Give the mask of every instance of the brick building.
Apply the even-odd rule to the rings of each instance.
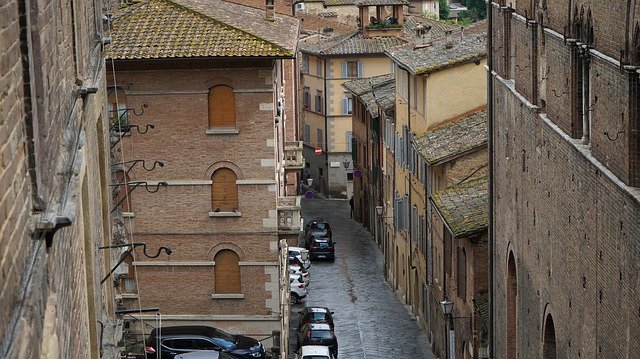
[[[492,177],[493,187],[493,304],[493,353],[496,358],[536,357],[547,358],[640,357],[640,321],[638,281],[640,266],[640,142],[638,105],[640,98],[638,73],[640,36],[638,13],[640,2],[619,0],[606,2],[542,0],[538,1],[499,1],[491,3],[492,65],[490,111],[493,115],[492,142],[494,148]]]
[[[129,278],[137,279],[127,294],[125,304],[128,308],[159,307],[163,324],[207,324],[262,338],[283,327],[283,313],[287,311],[287,299],[281,296],[288,287],[280,271],[286,266],[278,255],[288,240],[297,243],[301,223],[297,179],[303,163],[300,142],[296,142],[295,100],[284,62],[293,62],[296,51],[298,20],[274,12],[273,8],[259,9],[222,1],[176,0],[148,0],[124,7],[114,16],[112,34],[113,42],[108,55],[110,89],[120,94],[114,107],[124,103],[138,112],[128,115],[129,124],[144,127],[151,123],[155,127],[142,134],[133,130],[121,140],[120,153],[123,162],[140,159],[162,161],[164,166],[148,172],[138,166],[129,172],[127,181],[149,185],[152,193],[141,189],[131,192],[127,223],[133,241],[145,243],[152,249],[170,245],[173,254],[148,261],[139,251],[130,264]],[[155,314],[137,316],[154,326]]]
[[[50,0],[46,1],[4,1],[0,7],[0,106],[0,146],[3,160],[0,169],[0,314],[0,358],[119,358],[117,344],[121,336],[114,313],[115,297],[113,286],[100,283],[112,264],[111,252],[98,247],[111,245],[109,209],[111,198],[108,188],[111,178],[109,166],[108,122],[105,110],[105,74],[102,53],[103,26],[101,1],[74,2]]]

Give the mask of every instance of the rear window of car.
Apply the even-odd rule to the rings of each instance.
[[[328,330],[315,330],[311,332],[311,337],[317,339],[331,339],[332,337],[331,332]]]
[[[316,241],[316,245],[321,248],[328,248],[330,246],[328,242],[329,241]]]
[[[327,356],[319,355],[306,355],[301,359],[330,359]]]
[[[316,223],[315,226],[316,228],[323,229],[328,229],[329,227],[330,226],[326,223]]]
[[[322,312],[313,312],[312,314],[311,312],[311,317],[315,320],[325,320],[327,316],[326,313]]]

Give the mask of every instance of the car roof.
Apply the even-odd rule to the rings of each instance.
[[[167,336],[184,335],[194,335],[207,336],[218,335],[219,331],[217,328],[210,327],[206,326],[190,326],[172,326],[157,328],[153,329],[149,336],[157,336],[159,331],[163,337]]]
[[[310,323],[309,325],[312,330],[331,330],[331,328],[329,324],[321,323]]]
[[[303,355],[327,355],[327,357],[330,353],[329,347],[325,346],[317,345],[305,345],[300,347],[300,354]]]
[[[293,247],[291,246],[287,248],[291,251],[305,252],[308,251],[306,248],[300,247]]]
[[[323,312],[327,313],[329,312],[328,308],[324,307],[307,307],[308,310],[312,312]]]

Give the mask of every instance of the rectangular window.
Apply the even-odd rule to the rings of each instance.
[[[310,127],[309,125],[305,125],[304,128],[304,143],[310,144],[311,140],[310,139]]]
[[[317,129],[317,143],[318,147],[324,148],[324,137],[323,130],[321,129]]]
[[[309,109],[310,107],[310,95],[309,91],[310,91],[309,87],[304,87],[303,90],[303,108],[305,109]]]
[[[352,61],[343,61],[342,64],[342,76],[343,78],[347,78],[362,77],[363,71],[362,64],[360,61],[354,60]]]
[[[323,63],[322,59],[318,58],[316,58],[316,74],[318,77],[322,77],[323,73]]]
[[[302,54],[302,73],[305,74],[309,74],[309,58],[308,54]]]
[[[353,107],[351,94],[349,93],[345,93],[343,98],[342,101],[342,114],[344,115],[348,115],[352,114]]]
[[[353,132],[351,131],[347,131],[346,134],[346,140],[347,152],[352,152],[352,148]]]
[[[316,91],[315,104],[315,112],[321,113],[321,115],[324,111],[323,110],[323,95],[322,91],[318,90]]]
[[[444,270],[449,276],[451,273],[451,265],[452,259],[451,261],[452,252],[451,254],[452,248],[452,237],[450,233],[444,224],[443,223],[444,243]]]

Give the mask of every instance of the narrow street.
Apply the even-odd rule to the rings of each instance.
[[[305,304],[292,306],[292,326],[290,336],[290,357],[295,359],[297,315],[302,306],[325,306],[334,311],[335,331],[338,341],[339,359],[408,358],[415,359],[436,357],[431,353],[426,335],[422,333],[416,321],[412,320],[407,310],[383,278],[383,256],[371,236],[359,223],[349,217],[349,206],[347,200],[328,200],[315,198],[310,200],[303,200],[302,213],[306,222],[312,219],[323,219],[331,223],[336,251],[336,262],[313,261],[310,269],[311,281],[308,289],[309,293]]]

